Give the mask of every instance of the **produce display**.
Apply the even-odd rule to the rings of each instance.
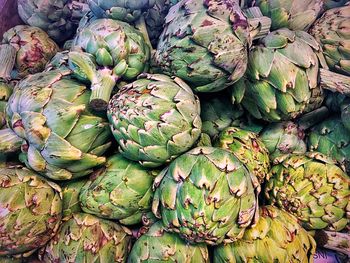
[[[214,263],[321,263],[320,255],[332,255],[339,263],[350,261],[350,1],[338,0],[98,0],[13,0],[18,9],[8,10],[7,0],[0,0],[0,14],[20,16],[23,24],[1,24],[0,49],[0,262],[57,263],[139,263],[143,262]]]

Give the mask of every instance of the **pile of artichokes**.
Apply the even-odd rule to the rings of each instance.
[[[18,12],[24,23],[8,29],[0,40],[0,262],[60,262],[75,263],[98,262],[180,262],[186,263],[209,262],[254,262],[269,263],[314,262],[316,250],[333,251],[344,260],[350,260],[350,72],[350,2],[321,0],[143,0],[136,1],[100,0],[18,0]]]

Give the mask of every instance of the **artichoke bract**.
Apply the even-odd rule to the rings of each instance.
[[[70,38],[74,35],[79,22],[79,21],[89,9],[86,0],[18,0],[18,11],[19,15],[24,22],[29,25],[39,27],[48,33],[48,35],[56,41],[61,43]]]
[[[141,15],[155,4],[155,0],[131,0],[126,1],[114,0],[87,0],[89,4],[91,10],[97,18],[109,18],[124,21],[129,23],[134,21],[138,19]]]
[[[45,248],[40,251],[40,257],[46,262],[65,262],[69,263],[82,262],[126,262],[127,256],[131,247],[131,231],[125,227],[119,225],[113,222],[95,217],[95,216],[83,213],[76,213],[72,215],[71,219],[63,223],[55,236],[50,241]]]
[[[253,47],[249,55],[248,69],[244,77],[234,84],[231,88],[233,102],[243,106],[246,110],[256,118],[274,122],[284,120],[289,120],[295,118],[304,113],[311,111],[320,107],[322,103],[324,96],[322,91],[318,84],[319,64],[323,61],[320,47],[314,38],[304,31],[291,31],[288,29],[281,29],[271,33],[262,39],[261,38],[260,44]]]
[[[232,242],[242,237],[246,228],[255,223],[258,218],[258,202],[257,197],[260,190],[260,185],[255,175],[248,170],[244,164],[231,153],[223,149],[211,147],[198,147],[178,157],[166,168],[157,177],[154,185],[156,189],[152,207],[153,213],[161,219],[167,231],[177,233],[187,241],[199,243],[204,242],[210,245],[217,245],[223,242]]]
[[[62,191],[62,203],[63,217],[66,218],[73,214],[73,213],[77,213],[82,212],[82,210],[80,206],[79,197],[80,192],[82,188],[86,183],[88,179],[87,178],[83,178],[83,179],[71,181],[66,181],[60,184]]]
[[[323,9],[323,0],[291,0],[287,1],[281,0],[250,0],[248,5],[252,5],[260,7],[262,13],[266,16],[270,17],[272,21],[271,30],[276,30],[282,28],[288,28],[292,30],[302,30],[306,31],[314,22],[321,13]]]
[[[87,54],[75,53],[73,52],[69,54],[70,63],[79,71],[84,71],[87,77],[91,82],[91,86],[92,92],[90,100],[92,109],[103,111],[106,110],[112,91],[117,81],[121,78],[128,81],[133,80],[140,74],[148,71],[150,54],[150,48],[144,39],[143,35],[133,27],[126,23],[120,21],[109,19],[92,19],[80,24],[77,34],[72,44],[72,50],[85,52],[92,55],[93,59],[89,64],[88,71],[86,67]],[[90,69],[90,64],[96,64],[94,70]]]
[[[207,247],[205,244],[188,244],[176,234],[172,233],[167,233],[161,222],[157,222],[152,225],[148,232],[142,235],[135,243],[129,255],[127,262],[131,263],[150,262],[170,262],[193,263],[209,263],[209,255]]]
[[[80,199],[82,210],[87,213],[93,214],[103,218],[119,220],[119,222],[125,225],[133,225],[141,222],[142,214],[150,211],[153,195],[152,187],[154,179],[159,172],[146,169],[139,164],[124,158],[119,154],[115,154],[107,160],[104,168],[92,175],[90,180],[84,186],[81,191],[79,199]]]
[[[232,0],[223,1],[219,0],[200,1],[196,0],[187,0],[180,2],[171,8],[165,22],[165,28],[160,38],[155,56],[156,63],[162,69],[164,73],[177,76],[185,81],[197,92],[213,92],[225,89],[241,78],[246,70],[247,64],[247,50],[250,43],[249,26],[247,19],[236,2]]]
[[[165,18],[169,11],[170,7],[180,1],[178,0],[155,0],[155,2],[154,6],[148,9],[144,16],[145,23],[150,40],[153,46],[156,48],[158,43],[159,38],[163,30],[163,29],[165,22]]]
[[[233,127],[228,127],[221,133],[215,145],[221,148],[229,151],[235,155],[241,162],[245,164],[248,169],[257,177],[260,183],[263,183],[264,179],[268,176],[268,174],[270,167],[269,153],[267,149],[256,133],[244,130],[239,128]]]
[[[55,70],[47,72],[34,74],[21,81],[16,88],[11,96],[6,110],[9,128],[8,133],[15,134],[23,140],[20,158],[29,168],[49,178],[56,180],[64,180],[73,179],[84,176],[92,172],[92,168],[102,164],[107,160],[101,156],[111,145],[111,134],[108,121],[89,112],[88,106],[90,91],[82,84],[69,78],[69,75],[65,76],[64,71]],[[1,143],[6,134],[6,130],[0,138]],[[0,152],[4,150],[0,142]]]
[[[319,152],[324,154],[336,161],[349,173],[350,171],[350,131],[345,128],[340,118],[336,116],[332,116],[316,126],[314,126],[308,135],[308,151],[314,151]]]
[[[330,69],[336,72],[350,76],[350,36],[349,32],[350,28],[350,4],[346,4],[348,5],[337,8],[334,8],[327,11],[313,24],[309,31],[321,45],[327,63]]]
[[[20,255],[26,257],[32,254],[34,251],[43,246],[50,240],[58,229],[62,215],[62,208],[61,191],[60,187],[55,184],[45,180],[33,172],[25,168],[0,168],[0,206],[1,210],[0,219],[0,256],[11,255]]]
[[[181,154],[191,149],[200,136],[201,130],[200,107],[199,101],[190,88],[182,81],[178,78],[171,78],[165,75],[151,74],[144,74],[139,76],[138,80],[121,88],[116,95],[112,97],[108,106],[107,114],[112,128],[112,132],[120,147],[121,154],[125,157],[131,160],[140,162],[143,166],[152,167],[160,166],[171,161]]]
[[[313,257],[316,251],[316,243],[310,234],[299,225],[297,219],[289,213],[272,206],[266,206],[259,209],[260,218],[257,224],[251,228],[247,229],[242,239],[232,243],[219,246],[214,249],[214,263],[233,262],[241,263],[246,262],[257,262],[261,263],[282,262],[313,262]]]
[[[334,231],[340,231],[349,225],[350,219],[350,177],[330,159],[324,156],[320,153],[315,152],[302,155],[293,155],[287,158],[281,158],[277,164],[273,166],[270,172],[270,177],[265,188],[266,200],[270,203],[282,208],[296,216],[303,227],[309,230],[324,229]]]
[[[41,72],[45,67],[46,63],[48,63],[53,56],[59,51],[59,48],[55,42],[41,29],[37,27],[30,26],[24,25],[19,25],[12,28],[5,32],[3,36],[2,43],[9,44],[15,48],[17,52],[16,55],[15,68],[20,79],[30,74]],[[0,64],[2,66],[3,61],[1,61]]]
[[[6,125],[6,118],[5,111],[7,104],[7,102],[13,91],[13,87],[11,85],[4,82],[0,81],[0,129]]]
[[[326,9],[326,10],[338,7],[340,7],[344,5],[349,1],[347,0],[323,0],[324,4],[324,9]]]

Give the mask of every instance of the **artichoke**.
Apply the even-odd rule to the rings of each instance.
[[[282,28],[287,28],[293,30],[302,30],[306,31],[314,22],[321,13],[323,9],[323,4],[324,0],[291,0],[287,1],[281,0],[250,0],[248,5],[252,5],[260,7],[262,13],[266,16],[270,17],[272,21],[271,30],[276,30]]]
[[[57,45],[44,31],[39,28],[25,25],[19,25],[10,29],[4,33],[2,43],[9,44],[15,48],[17,52],[16,56],[15,67],[18,73],[18,77],[22,78],[28,75],[40,72],[44,69],[47,62],[59,51],[59,47]]]
[[[340,118],[336,116],[332,116],[316,126],[311,130],[308,136],[308,151],[314,151],[319,152],[324,154],[336,161],[343,167],[344,167],[349,174],[350,170],[350,132],[344,126]]]
[[[7,84],[4,82],[0,81],[0,129],[4,127],[6,124],[5,108],[6,108],[8,100],[13,91],[13,87],[11,85]]]
[[[256,118],[274,122],[284,120],[288,120],[295,118],[304,113],[311,111],[320,107],[323,100],[323,93],[318,84],[319,60],[318,55],[322,58],[322,54],[318,54],[320,47],[314,39],[308,33],[301,31],[291,31],[287,29],[281,29],[271,33],[262,39],[259,44],[252,49],[249,55],[249,62],[247,71],[244,77],[234,84],[231,89],[233,102],[241,105]]]
[[[349,176],[329,159],[319,153],[316,152],[303,155],[293,155],[287,158],[276,159],[275,163],[270,172],[270,176],[265,189],[266,198],[268,202],[282,208],[296,216],[304,228],[309,230],[318,229],[324,229],[334,231],[340,231],[349,225],[350,219],[350,180]]]
[[[169,162],[192,147],[200,136],[201,130],[200,107],[198,99],[187,85],[177,77],[173,79],[165,75],[149,74],[144,74],[139,76],[138,80],[121,88],[115,96],[110,101],[107,112],[108,118],[111,124],[113,134],[120,146],[120,150],[123,156],[134,161],[138,161],[143,165],[147,167],[157,167]]]
[[[129,81],[135,79],[139,74],[148,70],[148,63],[150,56],[150,48],[145,41],[143,35],[133,27],[126,23],[110,19],[88,19],[85,23],[81,23],[77,35],[72,44],[72,50],[77,50],[85,52],[92,55],[93,59],[89,63],[89,70],[86,70],[87,58],[87,54],[73,53],[69,55],[70,62],[77,71],[84,71],[87,77],[91,82],[92,95],[91,96],[91,107],[96,110],[102,111],[106,110],[112,91],[118,79],[122,78]],[[90,65],[96,63],[95,69],[91,70]]]
[[[321,45],[323,50],[324,55],[327,63],[330,69],[336,72],[350,76],[350,36],[349,32],[350,28],[350,3],[345,6],[341,7],[332,9],[325,12],[322,17],[317,20],[309,31]]]
[[[193,263],[203,263],[210,262],[207,247],[205,244],[193,244],[195,245],[188,244],[176,234],[166,232],[161,222],[157,222],[151,226],[148,232],[141,236],[134,245],[128,258],[128,263],[155,262],[170,262]]]
[[[326,9],[326,10],[338,7],[344,6],[348,1],[349,0],[323,0],[324,4],[324,9]]]
[[[261,133],[259,138],[264,144],[268,150],[270,158],[272,161],[276,158],[282,156],[290,154],[304,154],[307,150],[305,139],[305,129],[295,122],[289,121],[283,121],[285,122],[272,123],[266,126]]]
[[[177,233],[189,242],[204,242],[210,245],[217,245],[223,242],[232,242],[242,237],[246,228],[255,223],[258,218],[258,203],[257,196],[260,190],[260,185],[255,175],[247,170],[244,164],[231,153],[220,148],[208,147],[198,147],[180,156],[161,172],[155,181],[156,190],[152,207],[153,212],[157,217],[161,218],[166,230]]]
[[[187,0],[180,2],[171,8],[165,22],[165,28],[160,38],[155,56],[156,64],[167,74],[174,75],[184,80],[197,92],[215,92],[226,88],[231,85],[243,76],[247,66],[247,50],[250,43],[249,26],[247,19],[242,12],[238,4],[232,0],[225,1],[217,0],[202,1],[194,0]]]
[[[91,10],[97,18],[109,18],[124,21],[129,23],[137,20],[141,16],[143,12],[150,8],[154,5],[156,0],[130,0],[126,1],[114,0],[87,0],[89,4]]]
[[[66,180],[81,177],[91,173],[93,168],[105,162],[105,157],[100,157],[110,146],[111,133],[108,122],[102,118],[90,113],[87,106],[89,100],[90,92],[85,86],[71,79],[60,70],[54,70],[49,72],[39,73],[30,76],[20,82],[11,96],[7,108],[7,116],[9,128],[0,135],[0,153],[6,151],[6,136],[13,136],[23,141],[20,158],[29,168],[49,178],[56,180]]]
[[[61,190],[57,185],[43,179],[35,173],[25,168],[0,168],[0,205],[1,209],[0,220],[0,256],[10,255],[14,255],[27,257],[39,248],[45,245],[52,237],[58,229],[62,214]]]
[[[260,139],[268,149],[271,161],[278,157],[291,154],[304,154],[307,150],[306,141],[305,137],[308,129],[323,120],[328,116],[329,112],[326,107],[322,107],[304,115],[298,119],[294,121],[286,121],[275,123],[271,123],[264,128],[260,133]]]
[[[232,243],[218,246],[214,250],[214,263],[229,262],[235,262],[239,263],[248,262],[271,263],[272,262],[313,262],[313,257],[316,251],[316,244],[314,240],[298,223],[295,217],[288,213],[272,206],[266,206],[259,209],[260,215],[259,222],[251,228],[246,230],[242,239]]]
[[[44,262],[64,262],[68,263],[83,262],[126,262],[126,259],[131,246],[131,231],[128,229],[113,222],[98,218],[92,215],[81,213],[77,213],[72,215],[71,219],[63,223],[57,233],[53,238],[41,252],[40,255]]]
[[[70,38],[74,35],[79,22],[79,21],[89,9],[86,0],[18,0],[18,11],[19,15],[24,22],[29,25],[38,27],[46,31],[51,38],[60,43]]]
[[[216,144],[219,147],[229,151],[235,155],[249,170],[251,172],[257,177],[260,183],[263,183],[264,179],[268,176],[268,174],[270,167],[269,152],[265,146],[254,132],[247,131],[239,128],[233,127],[228,127],[221,133]]]
[[[142,214],[151,210],[151,205],[153,196],[152,187],[154,179],[158,173],[156,171],[148,170],[139,164],[124,158],[119,154],[115,154],[107,160],[105,167],[91,177],[91,178],[84,186],[81,191],[79,199],[80,199],[82,210],[87,213],[96,215],[103,218],[119,220],[123,225],[133,225],[141,222]]]
[[[349,131],[350,131],[350,98],[348,97],[346,97],[342,102],[340,105],[341,115],[341,120],[345,128]]]
[[[226,128],[233,126],[238,127],[241,122],[239,118],[243,116],[244,112],[235,105],[231,104],[229,97],[225,94],[221,94],[223,95],[208,98],[204,97],[200,97],[201,109],[200,115],[202,120],[202,131],[210,136],[214,141],[218,137],[220,133]]]
[[[154,6],[148,9],[144,16],[144,18],[148,34],[152,44],[156,49],[158,42],[159,38],[163,30],[163,27],[165,22],[165,18],[168,13],[171,6],[179,2],[179,0],[155,0],[155,2]]]
[[[80,206],[79,197],[82,187],[86,184],[87,180],[88,179],[84,178],[80,180],[68,181],[66,181],[60,184],[60,185],[62,189],[62,193],[63,199],[62,197],[63,216],[64,218],[68,218],[74,213],[78,213],[82,212],[82,210]]]

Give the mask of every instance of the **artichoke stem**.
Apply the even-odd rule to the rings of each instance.
[[[315,110],[305,114],[301,117],[299,118],[297,122],[300,128],[301,128],[304,130],[306,130],[310,128],[320,122],[326,119],[329,115],[329,111],[327,107],[325,106],[322,107]]]
[[[8,44],[2,44],[4,45],[0,45],[0,78],[4,79],[5,80],[10,80],[11,78],[11,73],[15,64],[17,50],[14,47]]]
[[[350,243],[350,235],[345,233],[326,231],[320,230],[315,233],[314,237],[316,242],[318,246],[322,247],[339,252],[340,252],[349,256],[350,256],[350,249],[349,251]]]
[[[92,92],[90,98],[90,104],[89,104],[92,110],[99,112],[106,111],[111,95],[113,89],[116,84],[117,79],[116,76],[112,75],[112,74],[111,70],[105,69],[104,69],[100,71],[99,70],[97,80],[91,84],[91,88]]]
[[[272,23],[270,18],[266,16],[263,16],[263,15],[259,7],[252,7],[244,10],[244,12],[246,15],[248,19],[249,29],[250,35],[253,40],[261,38],[267,35],[270,31],[271,23]]]
[[[141,32],[143,36],[145,41],[149,47],[151,51],[152,54],[154,52],[152,52],[153,50],[152,45],[149,37],[145,21],[144,16],[142,16],[136,21],[135,22],[135,27]]]
[[[333,92],[338,92],[345,95],[350,96],[350,77],[336,73],[333,72],[325,69],[320,69],[320,86],[321,88],[329,90]]]

